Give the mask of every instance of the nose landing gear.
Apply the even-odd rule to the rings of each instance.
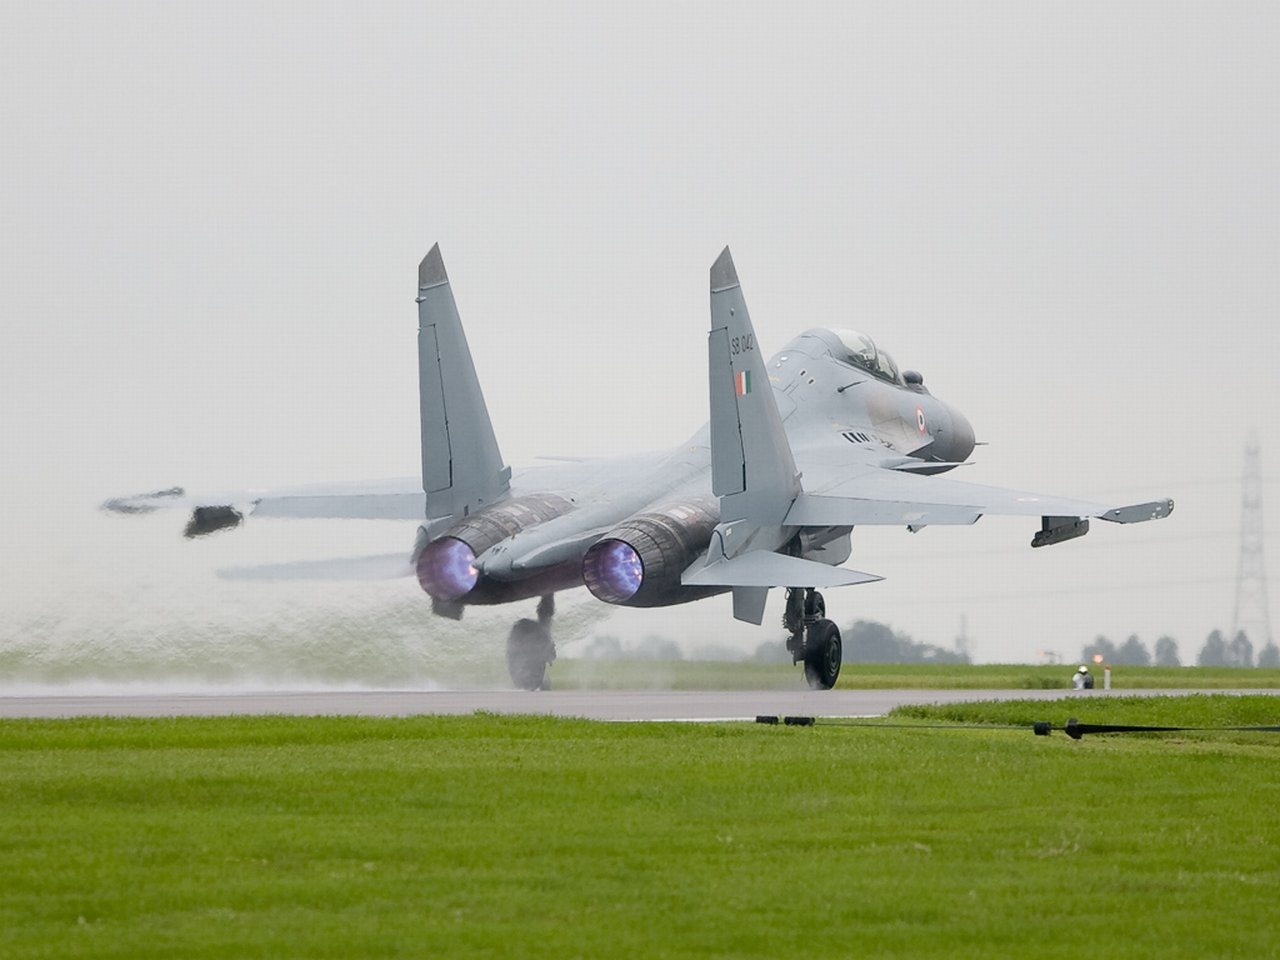
[[[840,633],[835,623],[825,618],[825,604],[821,593],[812,588],[788,588],[786,592],[786,605],[783,617],[783,626],[788,630],[787,649],[791,653],[794,663],[803,662],[806,680],[811,688],[817,690],[831,689],[838,679],[842,662],[842,647]]]

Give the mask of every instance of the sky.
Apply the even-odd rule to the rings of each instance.
[[[1212,628],[1231,628],[1240,532],[1240,479],[1247,438],[1257,436],[1271,517],[1280,507],[1280,426],[1271,382],[1280,349],[1280,7],[1269,3],[714,3],[220,4],[8,3],[0,39],[1,405],[0,679],[26,676],[13,664],[88,662],[198,634],[205,650],[234,625],[302,643],[316,619],[352,622],[410,608],[423,646],[437,636],[416,583],[275,587],[218,580],[218,565],[409,549],[413,525],[255,523],[204,542],[183,542],[180,516],[116,519],[95,511],[102,499],[180,484],[193,491],[415,475],[419,468],[415,288],[417,261],[440,242],[504,456],[512,464],[663,448],[689,437],[706,419],[707,268],[730,244],[761,346],[768,354],[811,325],[863,330],[971,419],[981,442],[962,480],[1127,503],[1173,496],[1173,517],[1137,528],[1098,523],[1086,539],[1031,552],[1032,522],[988,517],[971,528],[855,530],[852,566],[887,578],[827,595],[835,620],[880,619],[922,641],[949,645],[964,625],[975,660],[1037,661],[1049,650],[1070,661],[1091,638],[1172,635],[1190,660]],[[733,622],[723,599],[662,611],[582,612],[591,631],[749,649],[781,635],[777,590],[761,628]],[[495,651],[521,606],[469,621]]]

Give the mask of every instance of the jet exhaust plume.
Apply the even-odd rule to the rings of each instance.
[[[437,600],[446,601],[456,600],[464,596],[474,588],[478,580],[478,571],[475,566],[476,557],[470,546],[461,540],[451,537],[445,537],[430,544],[420,554],[417,564],[418,580],[424,591]]]
[[[644,573],[643,563],[637,551],[629,544],[622,540],[610,539],[595,544],[585,554],[583,566],[583,578],[592,594],[601,600],[611,603],[620,603],[629,599],[637,593],[643,581]]]

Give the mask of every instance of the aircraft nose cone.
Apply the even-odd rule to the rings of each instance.
[[[975,436],[972,426],[964,415],[954,408],[949,408],[950,422],[951,429],[945,435],[945,450],[938,451],[942,459],[952,462],[964,462],[973,451],[975,444]]]

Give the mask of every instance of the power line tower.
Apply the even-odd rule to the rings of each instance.
[[[1246,447],[1242,489],[1242,513],[1240,550],[1236,590],[1235,607],[1231,637],[1243,629],[1257,649],[1272,642],[1264,553],[1264,526],[1262,508],[1262,487],[1257,436],[1251,436]]]

